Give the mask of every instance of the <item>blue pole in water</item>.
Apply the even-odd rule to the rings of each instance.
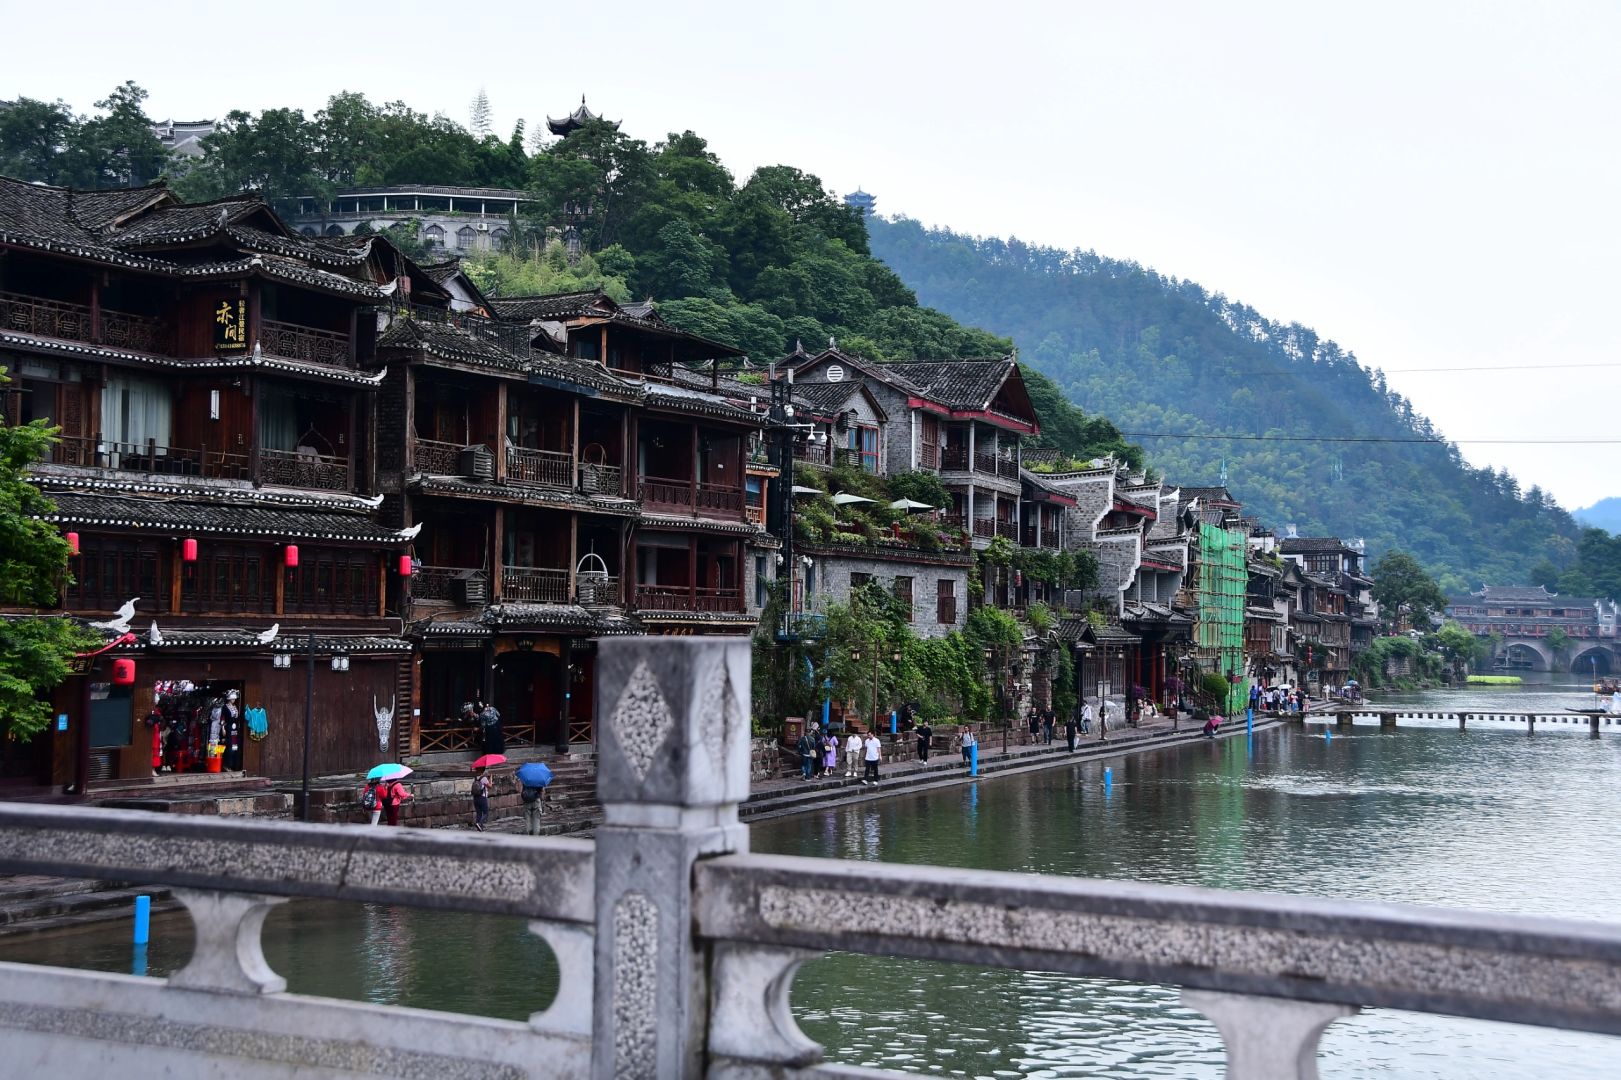
[[[1324,734],[1324,738],[1325,742],[1331,741],[1331,732],[1325,729]]]
[[[133,945],[131,972],[134,976],[143,977],[147,975],[148,966],[147,961],[147,945],[143,944]]]
[[[1247,732],[1252,734],[1253,730],[1253,708],[1247,708],[1246,713],[1246,718]]]
[[[978,776],[978,761],[979,755],[977,742],[970,747],[970,753],[969,772],[970,776]]]
[[[1111,793],[1112,789],[1112,767],[1106,767],[1104,773],[1104,785],[1106,794]]]
[[[138,895],[135,899],[135,910],[133,943],[138,946],[145,946],[149,940],[150,906],[151,901],[149,895]]]
[[[890,733],[892,736],[897,734],[897,712],[892,709],[891,718]]]

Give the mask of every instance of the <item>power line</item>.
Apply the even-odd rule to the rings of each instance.
[[[1499,365],[1389,369],[1380,367],[1359,365],[1361,371],[1371,376],[1375,374],[1443,373],[1511,372],[1580,369],[1608,369],[1621,367],[1621,362]],[[1325,370],[1320,365],[1306,370],[1290,369],[1263,369],[1228,372],[1231,377],[1277,376],[1317,377]]]
[[[1584,437],[1527,439],[1400,437],[1360,436],[1232,434],[1121,431],[1121,437],[1131,439],[1158,438],[1201,440],[1354,443],[1421,444],[1445,445],[1449,443],[1459,444],[1532,445],[1602,445],[1621,444],[1621,438],[1588,438]]]

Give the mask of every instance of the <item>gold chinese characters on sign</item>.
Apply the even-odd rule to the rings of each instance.
[[[213,312],[214,346],[217,351],[245,350],[247,346],[248,324],[246,298],[221,300]]]

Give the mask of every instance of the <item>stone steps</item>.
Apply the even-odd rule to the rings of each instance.
[[[115,883],[59,880],[55,885],[42,887],[37,895],[17,897],[6,891],[0,891],[0,936],[40,932],[105,921],[133,915],[136,896],[145,895],[151,898],[153,911],[171,910],[180,906],[166,888],[131,888]]]

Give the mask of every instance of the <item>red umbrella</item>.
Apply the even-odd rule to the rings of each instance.
[[[508,760],[505,755],[496,753],[483,755],[472,762],[472,768],[476,769],[481,768],[485,768],[504,763]]]

